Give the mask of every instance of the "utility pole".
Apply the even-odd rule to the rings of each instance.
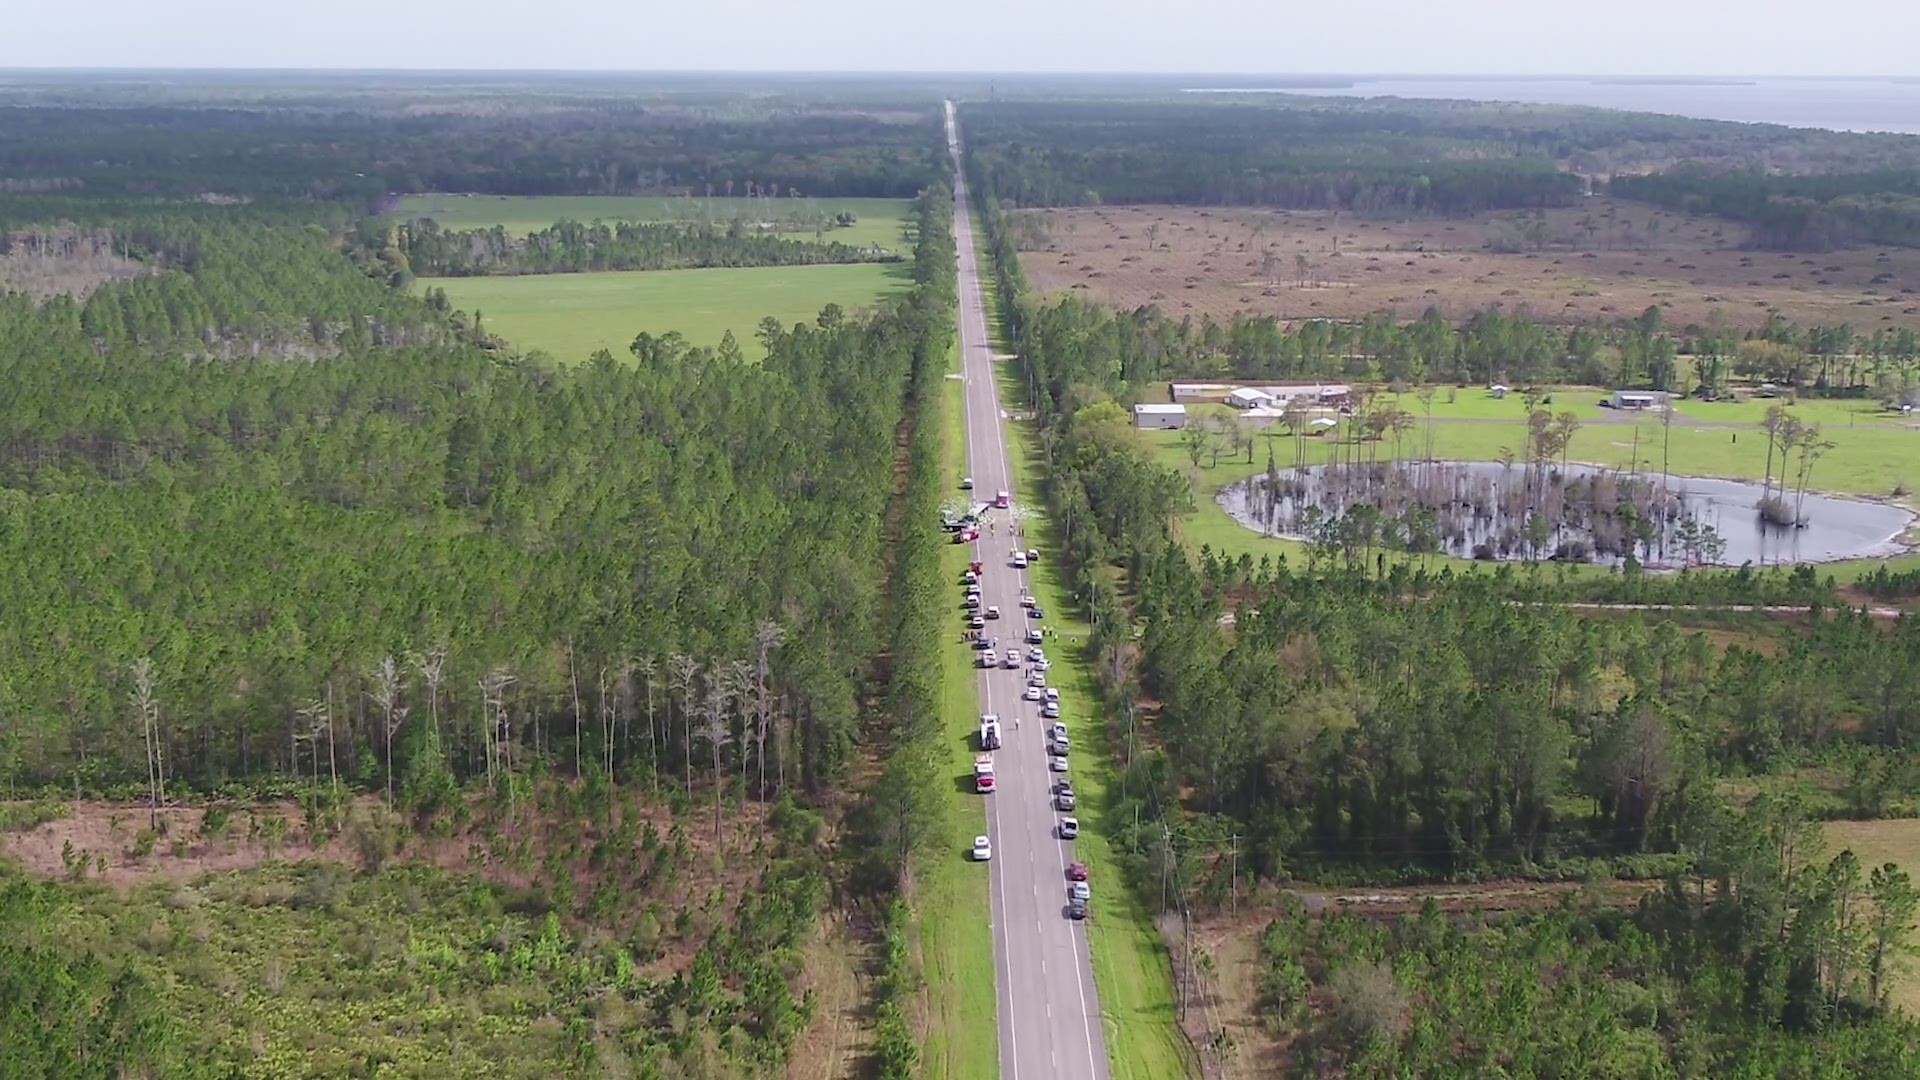
[[[1183,970],[1180,988],[1180,1019],[1183,1025],[1187,1018],[1188,998],[1192,975],[1192,950],[1190,913],[1183,900],[1181,907],[1183,930]]]
[[[1237,915],[1237,832],[1230,837],[1231,848],[1230,855],[1230,897],[1231,911]]]

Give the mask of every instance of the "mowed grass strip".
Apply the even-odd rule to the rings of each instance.
[[[729,329],[749,360],[765,357],[755,333],[762,318],[771,316],[784,325],[812,321],[829,302],[853,311],[905,292],[911,286],[908,263],[612,272],[518,276],[421,279],[419,287],[442,287],[455,308],[482,314],[483,326],[521,350],[544,352],[558,363],[580,363],[604,348],[620,360],[629,357],[629,345],[641,331],[661,335],[675,330],[697,346],[716,346]]]
[[[393,214],[404,219],[430,217],[447,230],[501,227],[511,234],[522,235],[546,228],[561,220],[581,222],[710,222],[723,225],[735,221],[778,221],[793,213],[836,215],[845,211],[857,217],[853,226],[826,228],[816,238],[860,246],[880,246],[906,255],[911,252],[910,227],[912,200],[868,198],[777,199],[707,198],[652,196],[510,196],[406,195]],[[792,239],[816,240],[814,230],[779,233]]]
[[[979,714],[977,680],[971,648],[961,640],[960,579],[969,564],[972,546],[946,544],[941,560],[944,579],[952,584],[953,614],[945,623],[942,656],[943,769],[934,779],[945,810],[934,848],[928,853],[915,900],[920,918],[925,1034],[921,1075],[940,1080],[984,1080],[999,1076],[996,975],[993,949],[988,867],[970,861],[972,838],[987,831],[983,798],[963,792],[954,778],[970,774]],[[944,440],[944,473],[956,487],[965,470],[964,383],[947,379],[940,395]],[[958,371],[958,339],[949,351],[949,371]]]
[[[1040,494],[1041,463],[1037,435],[1030,421],[1006,424],[1017,502],[1025,518],[1026,543],[1041,550],[1044,558],[1029,571],[1033,596],[1046,613],[1044,624],[1057,635],[1046,648],[1053,663],[1047,682],[1061,691],[1063,716],[1074,748],[1070,775],[1078,795],[1076,814],[1083,826],[1073,851],[1088,867],[1094,893],[1087,933],[1111,1073],[1118,1080],[1155,1080],[1198,1075],[1198,1068],[1176,1016],[1171,961],[1144,901],[1124,881],[1108,840],[1107,791],[1114,774],[1113,753],[1091,673],[1090,624],[1068,605],[1068,592],[1053,555],[1061,548]],[[1007,409],[1023,407],[1024,388],[1016,365],[1008,363],[997,372],[997,385]],[[1006,345],[995,290],[986,290],[996,342]],[[987,251],[979,250],[980,266],[991,266]],[[976,222],[975,236],[985,236]]]

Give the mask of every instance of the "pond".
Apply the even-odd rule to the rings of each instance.
[[[1479,462],[1394,462],[1285,469],[1228,485],[1216,500],[1236,521],[1262,534],[1314,542],[1333,549],[1384,548],[1495,561],[1553,560],[1619,565],[1632,558],[1649,567],[1808,563],[1893,555],[1905,550],[1898,537],[1914,523],[1914,514],[1896,506],[1780,487],[1728,480],[1624,472],[1580,465]]]

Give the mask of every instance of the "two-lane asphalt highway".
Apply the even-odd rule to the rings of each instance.
[[[993,668],[980,671],[981,708],[1000,717],[1004,744],[994,755],[997,792],[985,796],[991,844],[991,912],[997,984],[1001,1075],[1012,1080],[1106,1080],[1109,1068],[1084,923],[1070,920],[1067,867],[1073,860],[1073,842],[1060,839],[1051,789],[1056,774],[1050,772],[1040,704],[1021,700],[1029,665],[1017,669]],[[955,226],[959,265],[959,332],[962,351],[968,458],[978,500],[991,502],[999,491],[1011,492],[1017,511],[1020,495],[1014,484],[999,398],[963,177],[956,175]],[[1028,575],[1010,564],[1013,551],[1037,544],[1020,533],[1016,515],[997,511],[975,547],[982,565],[982,606],[997,606],[1001,618],[987,621],[984,633],[999,639],[1000,651],[1029,648],[1024,638],[1032,621],[1020,604]],[[947,103],[947,137],[958,175],[961,157],[952,102]],[[1064,701],[1063,713],[1082,717],[1089,701]],[[1093,882],[1093,912],[1098,914],[1104,882]]]

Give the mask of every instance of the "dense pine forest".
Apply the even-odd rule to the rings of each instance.
[[[906,499],[924,508],[934,478],[918,404],[944,364],[952,323],[954,258],[937,132],[925,103],[881,117],[842,100],[814,115],[715,94],[609,102],[562,92],[563,106],[416,121],[389,96],[358,112],[266,99],[25,105],[1,141],[0,533],[11,553],[0,576],[0,793],[8,832],[59,821],[99,797],[129,808],[103,835],[59,852],[67,883],[31,883],[0,867],[0,1036],[8,1075],[228,1076],[450,1067],[499,1075],[763,1075],[783,1070],[815,1007],[799,983],[804,956],[849,880],[883,910],[916,845],[928,733],[901,719],[936,692],[884,663],[935,631],[902,583],[929,597],[927,533],[902,534]],[[874,311],[759,326],[762,361],[657,333],[569,368],[527,361],[434,293],[411,294],[413,275],[896,260],[841,243],[701,225],[590,227],[563,222],[524,239],[367,217],[389,189],[438,186],[507,192],[680,190],[737,184],[849,194],[913,195],[912,289]],[[270,863],[116,897],[87,881],[239,844]],[[325,1010],[265,1003],[324,983],[351,1005]],[[827,831],[858,811],[873,852],[838,852]],[[875,779],[862,763],[916,745],[894,773]],[[890,1054],[913,1053],[895,1004]],[[423,996],[482,1022],[434,1020]],[[399,1010],[393,1031],[367,1028],[368,1010]]]
[[[1467,215],[1489,210],[1573,206],[1584,192],[1611,182],[1612,193],[1691,213],[1712,213],[1749,223],[1758,249],[1819,252],[1862,242],[1911,246],[1920,241],[1914,207],[1920,140],[1706,121],[1575,108],[1383,99],[1375,101],[1260,95],[1220,95],[1217,101],[1019,100],[971,104],[964,110],[975,141],[970,159],[979,191],[1010,207],[1151,203],[1265,206],[1303,210],[1351,211],[1372,216]]]

